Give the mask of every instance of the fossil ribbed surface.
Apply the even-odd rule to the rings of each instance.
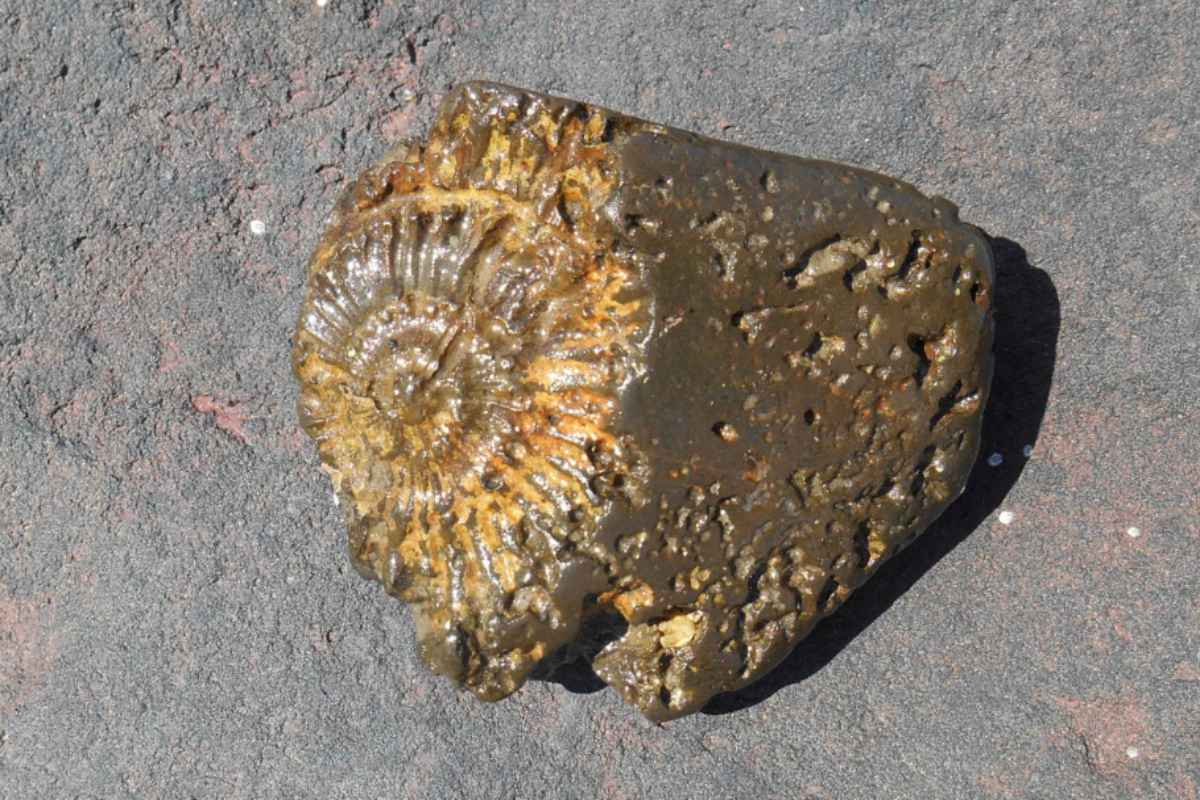
[[[962,490],[975,455],[990,378],[992,268],[987,241],[947,204],[879,174],[725,144],[583,104],[490,84],[468,84],[449,94],[425,144],[401,148],[359,177],[339,202],[312,261],[292,357],[301,388],[300,415],[346,512],[350,554],[357,567],[415,610],[421,657],[486,700],[502,698],[566,661],[585,658],[600,677],[649,717],[662,720],[698,710],[712,695],[744,686],[769,670],[887,559],[917,536]]]

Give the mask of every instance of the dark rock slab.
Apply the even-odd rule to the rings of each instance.
[[[312,262],[294,353],[303,419],[346,510],[351,554],[360,570],[415,607],[421,653],[429,664],[489,700],[508,696],[528,678],[581,658],[648,717],[661,720],[696,711],[716,694],[740,688],[767,673],[886,560],[913,540],[961,493],[976,452],[991,376],[993,266],[987,241],[949,204],[880,174],[726,144],[583,104],[492,84],[468,84],[448,96],[426,144],[401,147],[363,175],[341,200]]]

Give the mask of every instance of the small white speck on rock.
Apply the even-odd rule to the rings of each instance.
[[[1004,525],[1009,525],[1015,520],[1015,515],[1012,511],[1004,510],[998,514],[999,522]]]
[[[1125,751],[1128,758],[1132,759],[1136,759],[1140,757],[1140,752],[1138,748],[1134,746],[1129,746]]]
[[[1003,455],[999,451],[991,453],[987,460],[987,464],[992,467],[996,467],[1002,464],[1004,460]]]
[[[264,221],[257,219],[252,219],[249,224],[249,228],[251,233],[256,236],[263,236],[266,232],[266,224]]]
[[[1126,534],[1131,538],[1139,538],[1142,532],[1139,527],[1133,526],[1127,527]]]
[[[316,0],[316,4],[318,8],[323,8],[328,5],[328,0]]]
[[[1022,451],[1024,456],[1027,458],[1032,456],[1033,452],[1033,445],[1028,444],[1024,446]]]

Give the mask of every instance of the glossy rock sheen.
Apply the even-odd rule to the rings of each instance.
[[[720,143],[588,105],[491,84],[468,84],[448,95],[425,145],[402,147],[360,177],[339,202],[311,263],[294,349],[302,425],[313,436],[347,517],[350,553],[357,568],[413,607],[423,660],[486,699],[500,699],[566,661],[585,658],[600,677],[653,720],[680,716],[765,674],[888,558],[914,539],[962,490],[974,459],[991,373],[993,271],[987,241],[946,203],[879,174]]]

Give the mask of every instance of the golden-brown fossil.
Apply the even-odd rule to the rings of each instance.
[[[579,657],[652,719],[677,717],[764,674],[887,558],[913,539],[960,493],[975,455],[991,371],[991,264],[987,242],[946,202],[874,173],[723,144],[583,104],[491,84],[468,84],[447,97],[425,145],[403,147],[360,176],[339,202],[312,260],[292,358],[301,387],[300,414],[345,509],[355,566],[415,609],[421,657],[486,700],[508,696],[533,673]]]

